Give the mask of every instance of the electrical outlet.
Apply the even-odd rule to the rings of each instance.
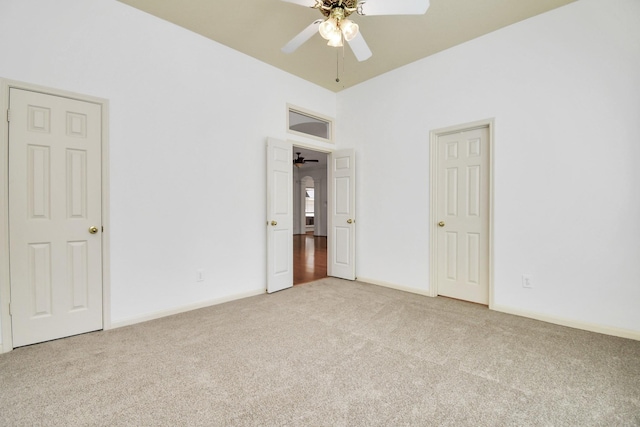
[[[196,272],[196,281],[198,282],[202,282],[205,280],[204,277],[204,269],[197,269]]]
[[[532,274],[523,274],[522,277],[522,286],[525,288],[533,288],[533,278]]]

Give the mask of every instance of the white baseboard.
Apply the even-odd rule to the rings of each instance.
[[[258,290],[235,294],[224,297],[186,305],[170,309],[163,310],[130,317],[120,320],[112,321],[109,329],[113,329],[153,320],[172,315],[207,307],[224,303],[245,298],[264,294],[267,291],[263,289],[262,290]]]
[[[640,331],[631,330],[601,325],[558,317],[530,311],[522,310],[506,306],[498,305],[493,304],[490,309],[500,312],[538,320],[550,323],[603,334],[640,341]],[[357,277],[358,281],[425,296],[431,296],[429,290],[418,289],[386,282],[368,278]]]
[[[640,341],[640,331],[631,330],[607,326],[595,324],[548,315],[499,305],[493,305],[493,310],[505,313],[534,319],[550,323],[593,332],[614,336],[636,340]]]
[[[429,290],[425,290],[391,283],[377,280],[368,278],[357,277],[357,281],[393,289],[425,296],[431,296]]]

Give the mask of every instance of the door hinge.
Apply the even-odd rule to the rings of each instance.
[[[10,304],[9,302],[9,315],[12,316],[11,302]]]
[[[11,120],[11,111],[9,108],[7,111],[7,122],[10,122]]]

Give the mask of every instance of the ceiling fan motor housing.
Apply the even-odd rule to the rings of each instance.
[[[299,167],[304,164],[310,162],[319,162],[319,160],[313,159],[304,159],[306,158],[301,156],[302,153],[300,152],[296,152],[297,156],[298,157],[293,160],[293,164],[297,167]]]
[[[358,4],[358,0],[342,0],[338,1],[334,0],[323,0],[322,2],[318,1],[318,8],[324,16],[328,18],[333,17],[333,18],[342,19],[348,17],[352,13],[357,10]],[[342,15],[339,17],[336,15]]]

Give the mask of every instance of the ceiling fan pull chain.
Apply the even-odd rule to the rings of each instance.
[[[342,50],[342,55],[343,67],[342,71],[344,76],[345,68],[345,48],[343,43]]]
[[[339,83],[340,82],[339,75],[339,51],[340,50],[336,49],[336,79],[335,81]],[[343,48],[344,50],[344,47]]]

